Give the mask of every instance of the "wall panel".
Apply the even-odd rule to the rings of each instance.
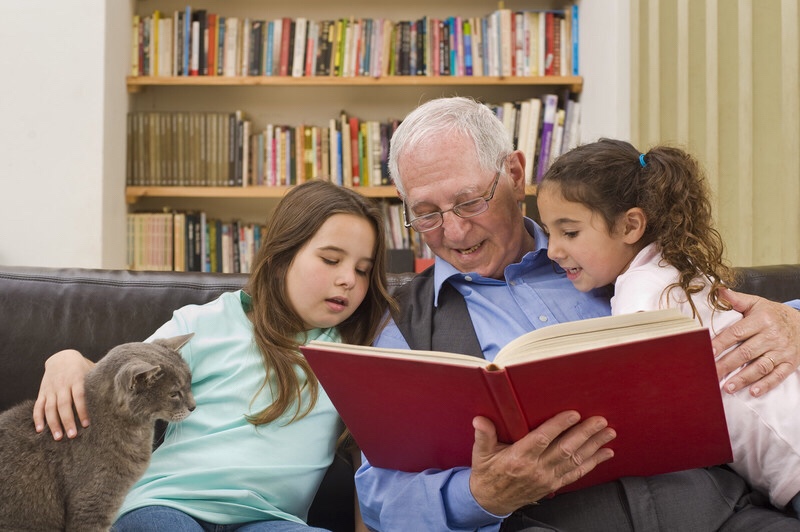
[[[639,43],[632,55],[632,133],[634,143],[643,148],[664,142],[686,148],[701,160],[708,172],[719,227],[728,246],[728,258],[733,264],[744,265],[800,262],[800,16],[797,0],[631,0],[633,43]]]

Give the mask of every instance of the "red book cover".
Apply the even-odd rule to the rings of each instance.
[[[357,117],[351,116],[349,119],[351,140],[350,138],[352,172],[352,178],[353,186],[361,186],[361,176],[359,160],[359,130],[360,132],[359,120]]]
[[[629,476],[646,476],[731,462],[732,454],[708,330],[673,309],[585,320],[546,327],[526,334],[506,346],[492,364],[476,357],[406,350],[379,350],[375,348],[314,341],[300,348],[363,452],[373,466],[412,472],[470,465],[474,433],[471,420],[479,414],[494,421],[501,441],[514,442],[555,414],[576,409],[584,419],[598,414],[605,417],[618,436],[606,446],[614,450],[614,457],[562,491],[568,491]],[[507,355],[521,352],[516,359]]]
[[[554,55],[555,51],[555,34],[555,17],[553,12],[547,12],[545,15],[545,75],[555,75],[554,64],[555,59]]]

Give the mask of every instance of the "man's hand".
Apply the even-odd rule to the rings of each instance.
[[[558,414],[535,429],[522,439],[512,445],[498,443],[495,426],[486,417],[477,417],[472,421],[475,432],[475,442],[473,447],[470,489],[477,502],[487,511],[496,515],[506,515],[521,507],[535,502],[560,488],[577,480],[594,469],[596,465],[613,457],[613,450],[601,447],[616,437],[614,430],[608,427],[605,418],[595,416],[579,423],[580,417],[577,412],[569,411]]]
[[[800,366],[800,312],[786,305],[774,302],[755,296],[739,293],[726,289],[723,297],[733,305],[734,309],[744,314],[744,318],[730,326],[715,337],[712,343],[716,354],[721,353],[733,346],[739,344],[736,348],[727,353],[717,361],[717,372],[720,380],[734,370],[745,364],[744,368],[725,383],[724,390],[730,394],[749,386],[752,396],[760,396],[778,385]]]
[[[46,422],[55,440],[61,440],[64,429],[69,439],[78,435],[75,419],[75,411],[84,428],[90,424],[85,402],[84,391],[84,380],[86,375],[95,364],[85,358],[76,350],[65,350],[54,354],[45,362],[45,373],[42,380],[38,396],[34,406],[33,419],[37,432],[42,432]]]

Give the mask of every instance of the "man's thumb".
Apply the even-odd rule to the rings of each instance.
[[[757,299],[750,295],[737,292],[728,288],[724,288],[721,293],[721,297],[726,301],[732,305],[733,309],[741,313],[745,313],[753,307]]]
[[[472,423],[475,430],[475,439],[473,452],[480,454],[488,454],[492,453],[498,443],[497,435],[495,425],[487,418],[482,416],[478,416],[474,418]]]

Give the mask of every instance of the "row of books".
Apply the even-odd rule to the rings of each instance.
[[[454,16],[439,18],[424,16],[415,20],[395,21],[383,18],[343,18],[332,20],[282,17],[269,20],[227,16],[188,6],[184,10],[133,16],[132,76],[390,76],[511,76],[578,75],[578,7],[570,6],[563,10],[531,10],[519,11],[503,8],[481,17]]]
[[[128,250],[128,268],[135,270],[188,271],[230,273],[246,273],[250,271],[255,253],[260,245],[264,229],[263,225],[236,221],[224,221],[208,218],[204,212],[173,212],[129,213],[127,218]]]
[[[254,255],[261,244],[265,226],[236,220],[228,221],[208,217],[204,211],[182,211],[166,210],[162,212],[137,212],[128,214],[128,268],[135,270],[192,271],[229,273],[250,273]],[[403,226],[402,205],[396,201],[375,200],[380,202],[385,224],[388,249],[412,249],[415,258],[433,258],[432,253],[415,232]]]
[[[327,126],[268,124],[254,133],[252,122],[240,111],[226,113],[184,112],[133,112],[128,115],[127,185],[132,186],[290,186],[311,179],[325,179],[344,186],[378,186],[391,184],[388,168],[389,141],[400,120],[377,121],[360,119],[343,111],[340,116],[329,120]],[[579,142],[580,103],[568,94],[549,94],[520,101],[489,105],[502,119],[515,145],[526,157],[526,183],[533,184],[541,177],[553,159]]]
[[[525,156],[526,184],[531,185],[537,184],[556,157],[578,145],[580,138],[580,102],[566,92],[560,95],[553,93],[516,102],[507,102],[493,107],[494,111],[503,121],[516,149],[522,151]]]
[[[127,118],[127,185],[132,186],[288,186],[319,178],[347,186],[377,186],[390,184],[388,165],[389,141],[400,120],[379,121],[361,119],[343,112],[336,118],[330,119],[327,127],[312,125],[282,125],[268,124],[261,130],[252,133],[252,123],[240,110],[231,113],[199,112],[131,112]]]

